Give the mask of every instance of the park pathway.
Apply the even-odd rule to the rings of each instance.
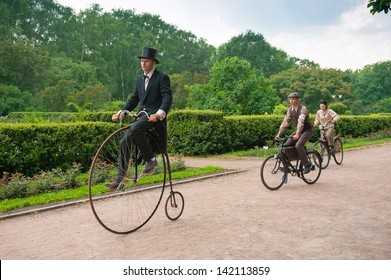
[[[128,235],[115,235],[102,228],[95,219],[88,203],[8,219],[0,220],[0,259],[44,259],[69,260],[112,259],[280,259],[286,260],[315,259],[391,259],[391,174],[390,170],[391,143],[367,148],[347,151],[342,165],[338,166],[332,161],[315,185],[308,185],[298,178],[290,177],[287,185],[273,192],[263,187],[259,175],[261,161],[256,159],[200,158],[186,158],[185,163],[190,166],[216,165],[232,169],[244,169],[243,172],[174,186],[185,196],[185,210],[180,219],[172,223],[165,217],[163,204],[149,223],[139,231]]]

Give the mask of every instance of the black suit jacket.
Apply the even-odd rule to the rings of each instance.
[[[165,74],[155,69],[154,73],[148,83],[147,89],[145,91],[145,84],[143,76],[138,77],[136,82],[136,86],[132,95],[125,105],[123,109],[124,110],[132,111],[134,109],[140,104],[139,110],[144,110],[151,114],[155,114],[160,108],[167,114],[171,106],[172,102],[172,94],[170,86],[170,81],[169,77]]]

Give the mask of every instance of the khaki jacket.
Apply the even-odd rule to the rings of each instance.
[[[314,126],[316,126],[320,124],[326,129],[333,127],[334,127],[334,123],[340,120],[340,116],[337,113],[330,109],[327,109],[323,112],[322,110],[318,110],[315,117]]]

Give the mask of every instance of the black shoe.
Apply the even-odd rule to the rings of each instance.
[[[312,165],[310,164],[306,166],[305,165],[303,172],[303,174],[306,174],[310,172],[312,167]]]
[[[120,185],[122,181],[118,182],[118,180],[115,181],[111,183],[106,184],[107,188],[108,187],[110,191],[114,191],[117,190],[118,186]]]
[[[147,174],[152,172],[153,170],[157,165],[157,160],[151,160],[149,161],[148,161],[144,169],[143,168],[143,173],[146,173]]]
[[[333,147],[331,147],[330,152],[332,154],[336,153],[335,152],[335,148]]]

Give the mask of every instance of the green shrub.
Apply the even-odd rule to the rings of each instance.
[[[85,112],[81,113],[69,112],[11,112],[7,118],[7,122],[12,123],[62,123],[87,121],[88,122],[99,122],[97,121],[106,122],[111,122],[111,116],[116,112]]]
[[[22,198],[30,196],[48,192],[74,188],[80,186],[76,179],[80,172],[80,165],[74,163],[72,167],[65,171],[58,168],[47,172],[42,172],[32,177],[28,177],[20,173],[13,174],[6,179],[0,182],[0,200],[7,199]]]
[[[65,170],[71,167],[74,162],[81,164],[81,170],[87,170],[96,151],[105,138],[122,125],[111,123],[112,112],[99,112],[97,113],[87,113],[83,116],[84,120],[94,120],[94,122],[39,123],[0,123],[0,172],[21,173],[31,176],[39,172],[59,168]],[[274,138],[283,119],[284,115],[234,116],[224,117],[223,113],[214,111],[188,110],[171,111],[168,117],[168,149],[170,153],[189,155],[208,155],[217,154],[263,146]],[[381,114],[368,116],[341,116],[341,120],[336,125],[336,130],[341,136],[354,138],[363,137],[391,127],[391,116]],[[315,141],[319,136],[319,130],[315,128],[311,141]],[[57,116],[56,121],[64,118],[71,119],[71,114],[65,113],[63,117]],[[55,113],[47,115],[50,120],[55,120]],[[288,134],[293,131],[293,126],[285,133]],[[311,114],[310,118],[312,124],[315,116]]]
[[[227,131],[228,131],[223,118],[223,113],[214,111],[204,110],[185,110],[181,111],[174,111],[169,114],[168,121],[168,145],[170,153],[181,153],[187,155],[201,155],[214,154],[224,152],[229,142]]]
[[[112,123],[100,123],[83,122],[81,123],[35,124],[0,124],[0,175],[4,172],[15,173],[19,172],[29,176],[36,174],[41,171],[51,170],[58,167],[64,170],[69,168],[75,162],[81,164],[83,170],[88,169],[92,159],[98,148],[105,138],[119,126]]]

